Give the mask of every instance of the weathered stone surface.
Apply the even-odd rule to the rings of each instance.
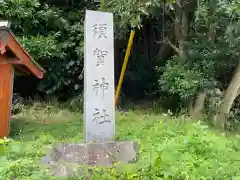
[[[115,134],[115,112],[114,93],[115,89],[114,78],[114,44],[113,17],[113,13],[96,11],[86,10],[85,16],[84,45],[84,132],[85,142],[95,142],[99,143],[113,141]]]
[[[124,163],[129,163],[136,162],[138,154],[137,146],[136,142],[132,141],[118,141],[120,142],[100,143],[76,144],[61,144],[54,148],[48,155],[43,158],[43,163],[50,165],[53,172],[56,176],[69,176],[75,174],[80,175],[84,170],[84,168],[96,166],[103,167],[112,167],[114,162],[115,163],[119,162]]]

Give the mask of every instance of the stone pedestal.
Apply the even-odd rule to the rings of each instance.
[[[120,141],[118,142],[99,143],[77,144],[61,144],[52,149],[52,150],[48,155],[43,158],[43,163],[49,165],[51,170],[54,175],[59,176],[81,176],[87,169],[88,173],[91,173],[91,167],[104,167],[109,168],[113,167],[114,163],[132,163],[137,161],[138,153],[137,143],[132,141]]]

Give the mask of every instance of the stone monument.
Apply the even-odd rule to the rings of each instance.
[[[84,28],[85,35],[84,46],[85,50],[84,65],[84,111],[85,133],[85,142],[106,142],[114,140],[115,128],[115,116],[114,93],[114,52],[113,15],[112,13],[108,13],[95,11],[91,11],[87,10],[85,18],[85,30]]]
[[[113,19],[113,14],[111,13],[87,10],[85,16],[84,39],[84,129],[85,143],[73,144],[61,144],[54,148],[48,155],[43,158],[43,162],[50,165],[55,175],[60,176],[71,176],[74,174],[79,176],[84,170],[80,168],[74,168],[79,166],[90,167],[97,166],[112,167],[114,163],[120,162],[125,163],[135,162],[137,159],[137,149],[135,141],[114,141],[115,131],[115,116],[114,93],[114,42]]]

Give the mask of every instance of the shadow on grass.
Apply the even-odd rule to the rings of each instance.
[[[83,127],[83,122],[80,118],[67,121],[68,122],[58,122],[46,124],[47,123],[42,123],[38,121],[30,120],[24,117],[17,117],[19,118],[14,118],[11,120],[10,127],[10,132],[9,136],[11,139],[18,140],[25,140],[23,141],[33,140],[33,136],[35,138],[44,134],[48,136],[52,136],[55,139],[61,140],[66,139],[77,137],[81,138],[82,137]]]

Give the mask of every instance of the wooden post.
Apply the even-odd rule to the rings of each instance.
[[[1,121],[0,130],[0,137],[7,137],[9,132],[9,123],[11,111],[11,104],[13,88],[13,68],[12,64],[5,64],[4,61],[4,56],[0,55],[0,123]]]

